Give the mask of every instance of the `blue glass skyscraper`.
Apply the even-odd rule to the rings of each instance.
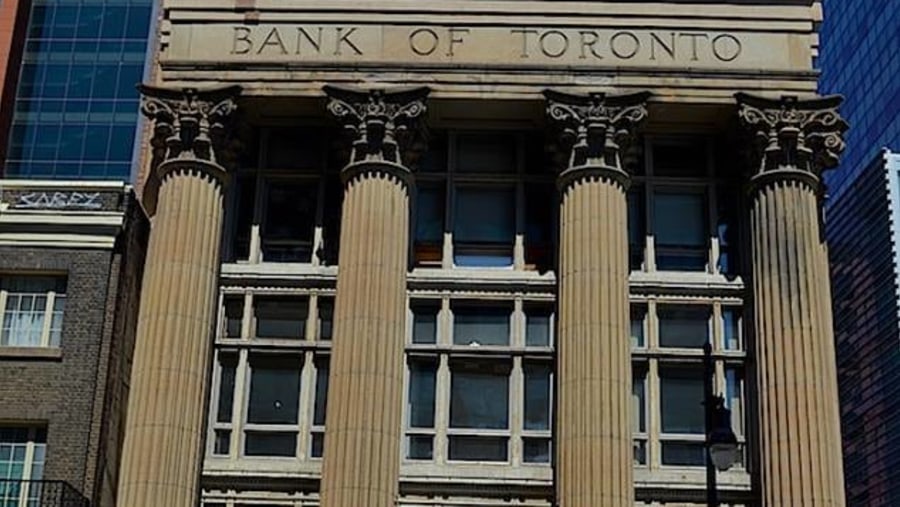
[[[6,178],[93,179],[128,180],[132,172],[133,147],[138,123],[138,93],[134,86],[143,78],[153,9],[153,0],[34,0],[29,14],[4,170]]]
[[[853,506],[900,506],[900,302],[900,155],[890,153],[900,151],[900,4],[895,0],[825,0],[825,20],[821,30],[820,89],[823,93],[842,93],[846,98],[841,111],[852,127],[846,136],[847,146],[840,168],[827,176],[829,198],[826,202],[826,233],[829,244],[834,301],[834,317],[839,377],[847,504]]]
[[[828,178],[829,192],[832,197],[840,195],[883,148],[900,151],[900,4],[895,0],[824,0],[825,20],[820,32],[820,56],[818,64],[821,71],[820,93],[842,93],[846,99],[840,111],[852,127],[847,134],[847,147],[839,169],[830,173]]]

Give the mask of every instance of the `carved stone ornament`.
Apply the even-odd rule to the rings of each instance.
[[[753,178],[757,180],[764,177],[787,176],[800,177],[817,184],[822,171],[836,166],[845,147],[843,134],[849,126],[841,117],[837,110],[842,101],[840,95],[801,100],[796,97],[783,97],[779,99],[769,99],[738,92],[736,96],[739,107],[739,118],[744,127],[755,139],[753,154],[754,170]]]
[[[142,95],[141,110],[153,123],[153,135],[151,140],[154,169],[163,170],[174,162],[193,162],[217,168],[223,172],[222,156],[228,132],[228,125],[237,107],[235,100],[241,90],[239,86],[208,90],[187,89],[175,90],[138,85]]]
[[[625,95],[611,96],[601,93],[585,95],[573,95],[546,89],[544,94],[548,102],[546,110],[549,120],[558,127],[560,144],[568,153],[567,166],[559,176],[559,184],[561,188],[583,175],[598,173],[612,178],[626,185],[629,177],[622,167],[621,154],[633,136],[636,128],[647,116],[646,102],[652,93],[644,92]]]
[[[369,166],[392,166],[403,174],[408,174],[409,152],[416,135],[423,134],[422,118],[426,110],[426,98],[430,91],[425,87],[395,91],[387,90],[359,90],[325,85],[324,90],[329,98],[327,109],[344,127],[352,139],[350,161],[346,170],[353,172],[354,167]]]

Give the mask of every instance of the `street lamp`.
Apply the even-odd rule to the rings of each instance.
[[[706,342],[704,349],[705,390],[704,399],[706,434],[706,453],[707,499],[708,507],[719,507],[716,480],[716,470],[727,471],[737,460],[738,443],[735,435],[731,428],[731,413],[725,406],[724,397],[714,394],[714,365],[712,357],[712,346]]]

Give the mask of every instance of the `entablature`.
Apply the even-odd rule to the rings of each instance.
[[[475,2],[463,0],[441,3],[388,0],[364,4],[343,0],[324,3],[308,0],[238,2],[170,0],[164,2],[157,84],[199,86],[225,82],[243,85],[246,95],[320,96],[323,84],[378,85],[429,85],[435,98],[536,98],[548,86],[618,93],[650,89],[664,102],[730,102],[735,91],[765,89],[781,94],[813,95],[817,76],[812,67],[819,43],[815,28],[821,16],[817,1],[768,4],[658,2],[654,3],[511,1]]]

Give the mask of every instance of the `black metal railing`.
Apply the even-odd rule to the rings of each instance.
[[[0,505],[4,506],[27,507],[90,507],[90,502],[77,490],[65,481],[41,480],[16,480],[0,479]]]

